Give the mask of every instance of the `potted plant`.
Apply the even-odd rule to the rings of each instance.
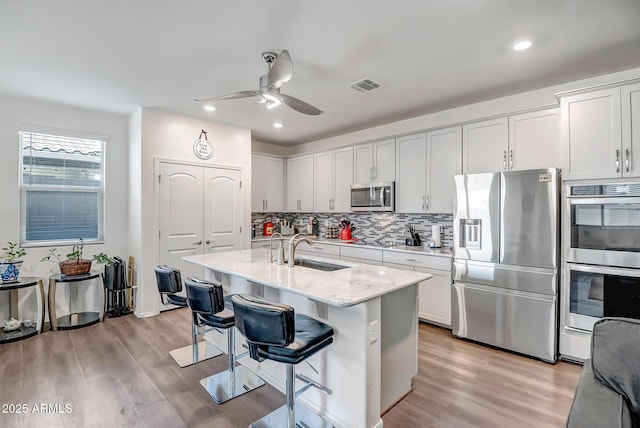
[[[42,258],[42,261],[48,261],[57,262],[60,268],[61,275],[79,275],[88,273],[91,269],[91,265],[92,261],[83,259],[83,249],[84,245],[82,237],[80,238],[79,243],[73,245],[71,252],[66,255],[66,259],[64,261],[61,254],[56,254],[56,248],[48,250],[49,255]]]
[[[15,243],[9,241],[7,247],[2,247],[3,253],[0,254],[0,283],[9,283],[18,281],[19,271],[23,261],[19,259],[26,255],[26,251],[20,247]]]

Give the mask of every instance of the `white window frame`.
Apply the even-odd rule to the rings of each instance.
[[[27,199],[26,195],[28,191],[82,192],[95,192],[98,198],[97,217],[97,238],[83,238],[84,244],[101,244],[105,242],[104,232],[105,228],[105,187],[106,183],[105,174],[106,145],[107,139],[105,136],[84,134],[73,131],[54,131],[36,128],[37,129],[24,129],[19,132],[19,179],[20,201],[20,246],[25,247],[39,247],[62,246],[77,244],[78,238],[68,239],[27,241],[26,219],[27,209],[26,203]],[[23,134],[41,134],[51,136],[85,139],[99,141],[101,145],[101,160],[100,164],[101,186],[98,188],[88,188],[84,186],[73,186],[65,185],[63,189],[61,186],[32,184],[28,185],[23,183],[23,162],[24,158],[23,147]]]

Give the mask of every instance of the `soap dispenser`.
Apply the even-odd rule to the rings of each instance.
[[[283,245],[283,241],[281,238],[277,251],[276,264],[279,265],[284,265],[285,263],[285,254]]]

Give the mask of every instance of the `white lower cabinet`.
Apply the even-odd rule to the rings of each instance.
[[[296,249],[296,255],[303,254],[309,256],[313,256],[329,258],[338,259],[340,258],[340,246],[338,245],[315,242],[313,246],[311,246],[305,242],[301,242]]]
[[[341,260],[357,263],[359,263],[380,266],[382,265],[382,250],[373,249],[369,248],[362,248],[350,246],[341,246]]]
[[[445,257],[384,250],[383,255],[383,266],[426,273],[433,275],[433,277],[419,284],[419,305],[418,314],[420,319],[449,328],[451,324],[451,258]]]

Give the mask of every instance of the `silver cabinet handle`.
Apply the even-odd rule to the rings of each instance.
[[[426,198],[426,209],[429,210],[430,206],[430,195],[427,195]]]
[[[616,149],[616,172],[619,173],[620,171],[620,150],[618,149]]]
[[[201,240],[198,241],[193,243],[193,245],[201,245],[203,241]]]
[[[268,211],[268,200],[265,200],[265,211]]]
[[[503,151],[503,170],[507,170],[507,150]]]
[[[422,263],[422,261],[421,260],[411,259],[406,259],[406,261],[411,262],[418,263]]]
[[[421,204],[422,210],[425,210],[425,196],[423,195],[421,200]]]
[[[510,150],[509,159],[509,169],[512,170],[513,168],[513,150]]]
[[[625,153],[626,157],[625,162],[625,168],[626,172],[630,172],[630,158],[631,152],[629,148],[625,149]]]

